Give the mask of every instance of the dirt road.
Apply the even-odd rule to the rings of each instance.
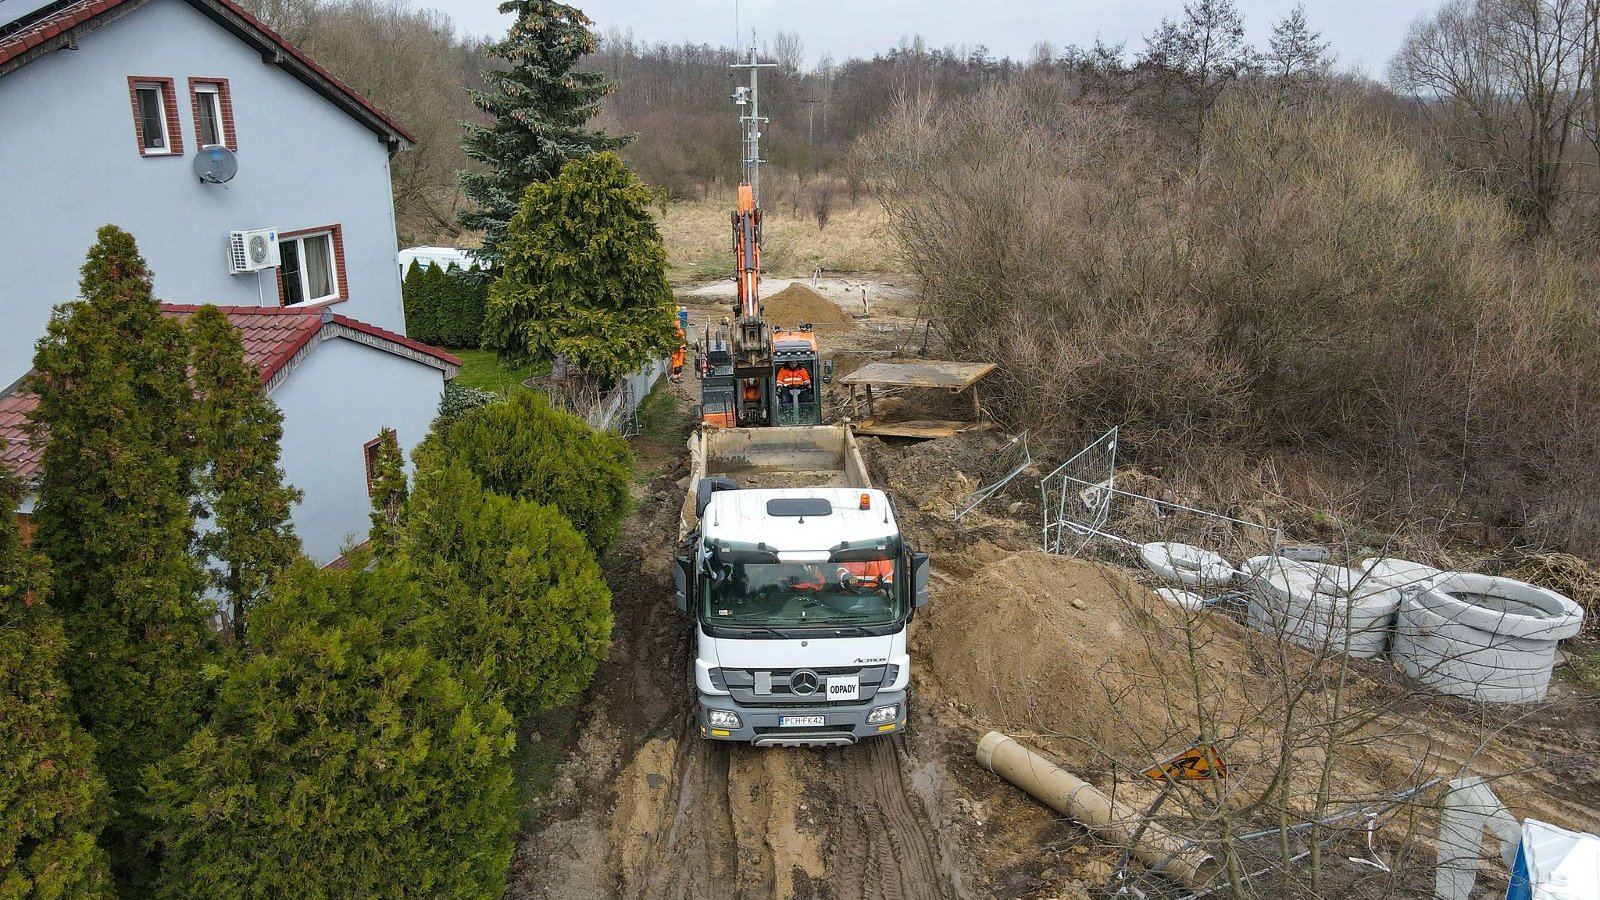
[[[611,659],[603,666],[581,717],[582,733],[545,819],[524,839],[510,896],[522,898],[699,898],[703,897],[952,898],[968,896],[956,829],[940,831],[950,793],[944,790],[943,752],[930,736],[901,735],[828,751],[758,749],[704,741],[694,724],[689,676],[692,654],[689,622],[671,605],[670,555],[685,472],[667,440],[657,446],[641,446],[640,467],[665,470],[641,490],[624,545],[607,560],[617,616]]]

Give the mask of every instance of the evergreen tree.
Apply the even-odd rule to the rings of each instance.
[[[468,124],[463,145],[468,156],[486,165],[487,172],[462,172],[461,181],[465,194],[477,207],[460,216],[464,228],[484,233],[481,255],[491,266],[497,264],[508,224],[529,184],[552,179],[569,160],[625,146],[632,136],[613,136],[584,126],[598,114],[602,100],[615,88],[598,73],[578,70],[579,61],[597,48],[589,19],[575,7],[546,0],[508,0],[499,6],[500,13],[516,15],[506,38],[485,48],[489,57],[507,64],[482,70],[488,90],[472,93],[473,104],[494,120],[488,125]]]
[[[624,376],[666,351],[675,342],[675,303],[666,276],[666,255],[650,207],[650,192],[614,153],[608,152],[567,163],[556,180],[531,185],[509,227],[498,277],[491,288],[483,328],[484,343],[508,353],[565,359],[591,375],[608,381]]]
[[[518,391],[503,401],[468,410],[451,422],[438,424],[419,452],[459,462],[480,480],[485,489],[512,498],[555,507],[581,533],[597,555],[608,550],[629,507],[633,458],[626,441],[615,435],[596,431],[577,417],[551,408],[547,399],[536,391]]]
[[[198,548],[206,562],[212,586],[220,592],[231,613],[234,642],[244,642],[249,610],[264,596],[269,585],[301,552],[290,518],[291,506],[301,498],[301,492],[283,484],[284,474],[279,464],[282,414],[262,387],[258,369],[246,362],[237,331],[218,307],[206,305],[189,318],[192,352],[191,376],[195,394],[194,430],[200,461],[197,484],[204,510],[213,518],[213,527],[199,535]]]
[[[402,284],[402,294],[407,336],[423,342],[431,342],[430,336],[434,330],[431,318],[433,307],[426,295],[426,270],[417,259],[413,261],[408,268]]]
[[[81,301],[58,307],[37,350],[29,386],[40,398],[31,424],[42,451],[35,518],[37,544],[54,571],[53,599],[70,642],[64,670],[78,714],[97,744],[96,763],[110,785],[114,816],[105,834],[115,873],[128,892],[135,892],[148,869],[136,807],[145,766],[181,748],[198,723],[204,700],[197,676],[208,655],[210,634],[202,601],[204,576],[191,554],[193,463],[185,333],[179,321],[163,316],[151,293],[151,276],[130,235],[110,225],[101,228],[82,271]]]
[[[431,653],[405,639],[404,628],[417,603],[415,590],[395,567],[321,572],[302,562],[287,572],[252,616],[250,651],[223,673],[214,715],[183,750],[151,770],[148,795],[155,840],[165,855],[158,897],[227,900],[231,898],[501,897],[513,847],[515,806],[509,755],[515,739],[510,716],[497,701],[475,702]]]
[[[484,695],[500,697],[517,718],[564,703],[586,687],[607,652],[612,623],[611,594],[588,546],[567,520],[553,508],[484,491],[478,479],[458,461],[442,462],[426,451],[418,455],[416,486],[408,507],[404,558],[428,608],[425,629],[435,653],[453,666],[458,678]]]
[[[19,499],[16,481],[0,467],[0,814],[0,898],[94,898],[111,896],[109,870],[104,851],[96,843],[106,819],[106,784],[93,766],[93,744],[67,709],[68,695],[59,670],[67,640],[55,616],[44,600],[48,582],[46,560],[23,544],[14,514]]]
[[[372,466],[371,498],[373,510],[370,516],[372,524],[369,533],[369,542],[373,555],[380,559],[388,559],[399,547],[408,494],[407,482],[403,467],[403,458],[394,429],[385,428],[381,431]]]

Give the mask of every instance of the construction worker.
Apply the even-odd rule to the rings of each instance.
[[[776,376],[777,386],[781,389],[788,389],[798,394],[800,402],[808,402],[812,381],[809,370],[803,365],[794,361],[787,361],[779,369]]]
[[[676,340],[671,357],[671,381],[675,383],[681,383],[686,350],[686,334],[680,325],[676,330]]]
[[[847,562],[840,565],[836,573],[840,583],[848,588],[880,589],[892,586],[894,578],[894,567],[891,559]]]

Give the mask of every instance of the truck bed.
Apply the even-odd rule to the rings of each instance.
[[[711,475],[731,478],[742,488],[817,487],[870,487],[870,482],[852,430],[844,425],[802,426],[728,429],[704,427],[695,433],[690,440],[691,472],[680,522],[680,539],[699,524],[695,512],[696,492],[700,479]]]

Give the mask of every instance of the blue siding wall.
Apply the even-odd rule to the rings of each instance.
[[[305,496],[292,515],[306,554],[320,565],[336,559],[345,545],[364,542],[369,528],[370,501],[366,491],[364,445],[387,427],[394,428],[410,469],[410,452],[423,438],[436,414],[444,383],[443,374],[437,369],[347,340],[333,339],[318,346],[272,393],[285,418],[281,457],[287,481],[302,490]]]
[[[342,226],[349,300],[334,305],[335,311],[403,334],[404,327],[387,151],[381,138],[181,0],[152,0],[148,5],[81,37],[78,50],[58,50],[0,78],[0,389],[27,370],[53,305],[76,297],[79,267],[99,225],[114,223],[133,233],[155,274],[156,295],[167,302],[277,306],[274,273],[229,275],[226,260],[228,231],[267,226],[286,231],[338,223]],[[200,184],[191,171],[196,144],[188,78],[228,78],[237,130],[239,173],[225,186]],[[175,83],[184,154],[180,157],[139,156],[127,83],[128,76],[169,76]]]

